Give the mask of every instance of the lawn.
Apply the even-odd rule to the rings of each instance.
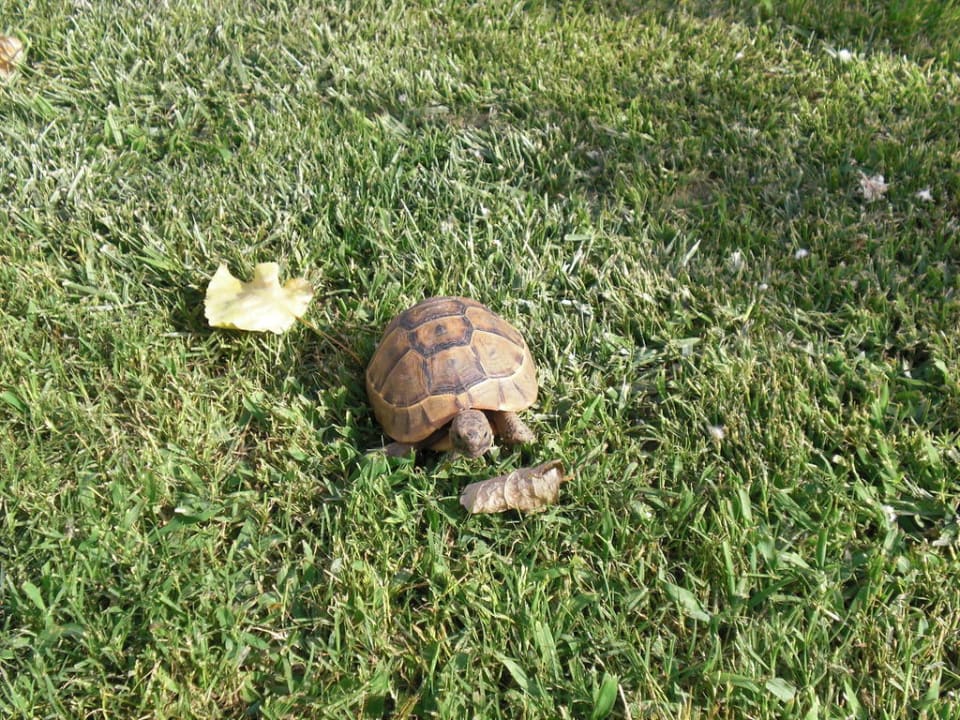
[[[960,15],[956,2],[904,0],[678,2],[509,0],[390,2],[25,0],[0,6],[0,34],[16,34],[28,46],[25,62],[0,84],[0,718],[804,718],[960,718],[960,709]],[[385,442],[365,396],[363,370],[387,321],[406,306],[430,294],[466,294],[488,304],[524,332],[540,368],[540,400],[525,415],[540,442],[473,460],[423,455],[415,462],[367,452]],[[242,277],[272,259],[317,289],[305,325],[277,337],[210,329],[201,307],[206,284],[221,261]],[[572,473],[557,505],[538,515],[467,516],[457,499],[465,484],[558,457]]]

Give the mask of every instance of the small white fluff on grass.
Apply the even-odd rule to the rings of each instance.
[[[824,50],[828,55],[836,59],[840,62],[845,64],[851,62],[854,58],[853,53],[846,48],[837,50],[828,47]]]
[[[740,272],[745,266],[745,261],[741,250],[737,249],[730,254],[727,262],[729,269],[733,272]]]
[[[873,202],[882,199],[888,190],[889,186],[885,181],[884,175],[880,174],[869,176],[862,172],[859,173],[860,190],[866,202]]]
[[[725,440],[726,436],[726,430],[725,426],[718,424],[708,424],[706,427],[706,432],[709,438],[714,442],[719,444]]]

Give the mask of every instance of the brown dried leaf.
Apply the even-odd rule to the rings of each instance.
[[[24,50],[22,42],[18,38],[11,36],[0,36],[0,75],[5,77],[11,75],[14,71],[17,65],[23,60],[24,54]]]
[[[471,513],[496,513],[514,509],[525,512],[539,512],[558,501],[560,484],[569,479],[566,475],[561,461],[553,460],[531,468],[521,468],[510,473],[466,486],[461,494],[460,503]]]

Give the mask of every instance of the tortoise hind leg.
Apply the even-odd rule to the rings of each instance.
[[[495,427],[497,435],[499,436],[504,444],[514,444],[531,443],[536,441],[536,435],[519,417],[516,413],[510,412],[492,412],[491,419]]]
[[[407,457],[411,451],[419,451],[420,449],[427,448],[438,451],[448,450],[450,446],[450,435],[448,426],[444,426],[433,433],[423,440],[413,443],[408,443],[397,441],[390,442],[383,448],[383,452],[390,457]]]
[[[408,443],[396,442],[392,442],[383,447],[383,451],[387,457],[392,457],[399,458],[408,456],[411,451],[416,449],[416,445]]]

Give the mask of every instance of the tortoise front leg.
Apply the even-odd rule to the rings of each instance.
[[[516,413],[510,412],[492,412],[491,418],[496,429],[496,433],[501,439],[504,444],[514,444],[531,443],[536,441],[536,435],[519,417]]]

